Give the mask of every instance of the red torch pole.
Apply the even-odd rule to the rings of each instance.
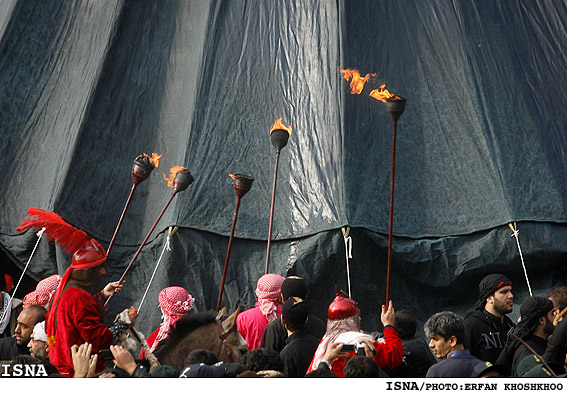
[[[169,199],[152,226],[125,270],[119,280],[119,284],[123,282],[126,275],[141,252],[142,249],[145,245],[158,223],[170,204],[174,197],[177,193],[186,189],[194,180],[191,174],[185,169],[177,173],[173,185],[173,191]],[[107,306],[109,302],[112,298],[115,293],[112,293],[107,299],[104,305],[103,310]]]
[[[386,109],[393,121],[393,131],[392,154],[391,176],[390,193],[389,222],[388,248],[387,267],[386,300],[386,306],[389,302],[390,278],[392,251],[393,222],[394,202],[395,169],[396,138],[398,120],[405,110],[406,98],[399,98],[395,99],[388,99],[386,102]]]
[[[155,166],[147,155],[144,154],[139,156],[134,160],[134,164],[132,169],[133,183],[132,187],[113,235],[106,252],[108,256],[112,248],[116,239],[116,237],[121,226],[126,212],[129,206],[134,192],[139,184],[146,180],[148,178]],[[155,160],[159,159],[159,155]]]
[[[235,208],[232,225],[228,246],[225,262],[222,279],[220,287],[216,310],[217,312],[221,309],[222,296],[224,289],[229,259],[231,251],[238,214],[241,198],[250,190],[252,183],[254,179],[248,176],[240,174],[230,175],[235,181],[234,187],[237,195],[236,207]]]
[[[291,131],[281,128],[273,128],[270,133],[271,137],[271,141],[276,150],[276,159],[274,171],[272,192],[268,234],[265,267],[265,274],[267,274],[269,270],[269,264],[271,243],[273,222],[273,217],[275,201],[278,165],[281,149],[287,145]],[[281,121],[281,117],[278,121]]]

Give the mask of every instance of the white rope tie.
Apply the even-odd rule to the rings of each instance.
[[[166,250],[171,252],[170,239],[171,241],[171,236],[177,231],[178,227],[176,226],[174,227],[170,227],[168,231],[168,236],[167,234],[166,242],[155,267],[147,287],[138,308],[138,313],[139,313],[152,282],[159,266],[164,254]]]
[[[46,229],[44,227],[39,231],[38,231],[36,235],[38,238],[33,249],[29,258],[19,279],[10,299],[10,302],[4,311],[3,310],[2,317],[0,318],[0,322],[3,321],[9,307],[11,307],[11,302],[18,289],[19,286],[31,261],[31,260],[35,253],[41,239]]]
[[[347,229],[342,229],[345,244],[346,262],[347,279],[348,287],[348,292],[350,298],[351,296],[351,291],[350,270],[350,266],[349,261],[352,257],[352,239],[349,235],[350,229],[348,226]]]
[[[170,237],[168,234],[166,241],[166,242],[155,267],[147,287],[138,308],[138,313],[139,313],[152,282],[155,275],[159,266],[163,256],[166,250],[171,251],[170,244]]]
[[[520,246],[518,234],[519,234],[519,230],[517,230],[516,224],[515,222],[513,226],[510,222],[509,226],[513,233],[510,235],[516,238],[516,242],[521,260],[522,265],[527,284],[530,296],[533,296],[530,284],[528,277],[526,268],[523,257],[522,251]]]

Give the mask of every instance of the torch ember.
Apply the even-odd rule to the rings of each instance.
[[[194,179],[185,167],[179,166],[174,167],[170,168],[170,174],[168,178],[164,173],[163,176],[166,181],[167,181],[168,187],[172,188],[176,191],[180,191],[184,190],[192,183]]]
[[[114,244],[119,230],[122,224],[126,212],[130,204],[134,192],[139,184],[146,180],[154,169],[159,166],[159,159],[163,156],[153,152],[151,157],[145,153],[144,153],[135,158],[133,167],[132,168],[133,184],[126,202],[116,227],[112,238],[107,249],[107,255],[109,255]]]
[[[279,118],[272,126],[270,130],[271,141],[273,145],[278,151],[287,145],[288,140],[292,133],[292,128],[284,125],[281,123],[282,118]]]
[[[139,184],[147,179],[153,170],[159,166],[159,159],[163,156],[153,152],[151,157],[144,153],[137,157],[134,161],[134,165],[132,169],[133,180],[135,184]]]

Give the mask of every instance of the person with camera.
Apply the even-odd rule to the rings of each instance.
[[[319,344],[307,373],[320,368],[329,368],[340,377],[344,377],[344,367],[349,358],[359,354],[372,358],[379,368],[386,369],[392,369],[401,364],[403,359],[403,345],[394,326],[395,320],[395,312],[391,301],[387,305],[382,305],[381,320],[384,327],[384,338],[376,340],[370,335],[360,332],[360,318],[358,304],[350,298],[337,295],[328,308],[327,332]]]

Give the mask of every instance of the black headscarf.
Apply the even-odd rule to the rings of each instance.
[[[512,284],[511,280],[503,274],[491,274],[483,278],[478,287],[478,295],[479,297],[477,302],[475,305],[475,310],[480,310],[484,309],[486,303],[486,299],[493,294],[499,289],[506,286],[511,286]]]
[[[520,321],[513,332],[516,336],[524,340],[531,336],[534,331],[537,327],[539,322],[539,318],[545,316],[553,309],[553,305],[552,301],[546,298],[536,296],[525,298],[520,308]],[[515,351],[522,343],[512,336],[510,336],[496,363],[501,363],[511,365]]]

